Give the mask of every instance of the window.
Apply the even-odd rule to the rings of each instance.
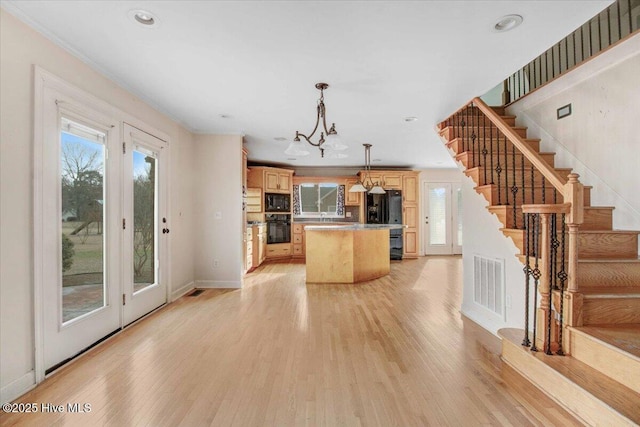
[[[344,190],[340,191],[341,189],[339,185],[335,183],[301,183],[298,187],[300,206],[299,216],[341,217],[344,215]],[[342,197],[338,196],[342,193]]]

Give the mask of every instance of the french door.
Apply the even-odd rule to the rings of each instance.
[[[117,145],[119,131],[109,124],[109,119],[87,112],[81,115],[65,107],[65,103],[56,101],[54,93],[47,93],[49,110],[43,121],[44,141],[41,147],[42,173],[36,193],[41,210],[42,232],[36,235],[41,245],[36,245],[37,257],[42,263],[38,279],[42,284],[42,336],[43,350],[39,360],[41,371],[37,374],[40,378],[97,341],[121,328],[119,298],[119,232],[116,225],[120,215],[119,192],[119,162],[117,156],[108,156]]]
[[[122,296],[124,325],[132,322],[165,303],[167,299],[167,280],[162,267],[166,266],[166,235],[170,232],[166,217],[166,170],[164,152],[166,148],[164,141],[125,123],[123,150],[124,159],[123,176],[123,229],[124,233],[122,253],[122,283],[124,287]]]
[[[424,207],[423,212],[425,213],[424,244],[426,255],[445,254],[462,254],[462,220],[461,216],[462,210],[461,185],[457,183],[436,183],[426,182],[424,190]]]
[[[134,127],[78,103],[57,90],[46,87],[42,90],[42,118],[37,127],[34,149],[34,259],[36,291],[36,378],[39,383],[44,376],[96,343],[163,304],[167,302],[167,255],[169,226],[166,217],[168,145],[163,141]]]

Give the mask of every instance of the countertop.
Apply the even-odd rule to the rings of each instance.
[[[400,229],[407,228],[407,225],[395,224],[365,224],[355,223],[357,224],[341,225],[309,225],[305,226],[305,230],[330,230],[340,231],[359,230],[363,230]]]

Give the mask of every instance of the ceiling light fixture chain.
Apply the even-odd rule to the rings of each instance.
[[[342,151],[348,148],[340,139],[336,130],[334,122],[328,129],[326,119],[326,108],[324,102],[324,90],[330,86],[326,83],[318,83],[314,86],[320,91],[320,97],[317,103],[317,113],[315,126],[310,134],[306,135],[296,130],[296,136],[285,151],[286,155],[304,156],[309,154],[301,142],[301,138],[311,145],[319,148],[322,157],[324,158],[325,150],[330,149],[332,152],[337,151]],[[318,130],[320,126],[321,123],[322,127],[318,143],[311,140]],[[333,157],[346,157],[346,154],[337,153],[333,153]]]

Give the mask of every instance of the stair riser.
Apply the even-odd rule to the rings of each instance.
[[[579,235],[578,242],[579,258],[584,259],[638,259],[638,235],[634,233],[587,233]]]
[[[584,221],[579,230],[612,230],[612,210],[608,209],[604,209],[600,210],[596,209],[584,209]],[[516,209],[515,217],[517,222],[514,222],[514,217],[513,208],[509,206],[492,206],[489,210],[496,215],[505,228],[516,228],[522,226],[522,213],[520,208]]]
[[[498,199],[498,185],[487,185],[485,186],[477,187],[476,190],[479,194],[483,195],[490,205],[498,205],[507,203],[506,194],[509,193],[509,201],[513,198],[510,189],[505,189],[503,185],[500,190],[501,195],[500,202]],[[539,187],[535,188],[533,197],[533,199],[529,188],[525,188],[525,194],[524,203],[527,204],[534,203],[538,204],[542,203],[542,189]],[[545,203],[558,203],[563,203],[563,197],[558,191],[556,201],[554,202],[554,198],[553,189],[547,187],[545,190]],[[584,206],[590,206],[590,188],[586,187],[584,189]],[[518,203],[522,203],[521,198],[521,189],[519,189],[517,199]]]
[[[637,235],[623,234],[604,231],[601,233],[593,234],[578,234],[578,251],[580,259],[638,259],[637,248]],[[516,246],[520,249],[520,253],[524,255],[524,230],[504,229],[502,233],[513,240]],[[628,242],[626,241],[636,242],[634,247],[625,250],[616,245],[616,242]],[[602,246],[602,242],[609,242],[612,249],[608,250]],[[568,242],[568,235],[566,235],[565,242]]]
[[[489,151],[493,150],[495,154],[499,148],[502,153],[504,149],[504,139],[498,140],[494,138],[493,140],[487,138],[486,140],[480,139],[478,142],[478,147],[485,148]],[[469,146],[468,142],[463,143],[462,138],[457,138],[450,141],[447,145],[456,153],[464,152]],[[533,151],[540,152],[540,140],[534,139],[526,139],[525,144],[529,146]],[[507,152],[513,152],[513,144],[507,144]]]
[[[615,380],[637,392],[640,393],[640,361],[625,352],[619,351],[587,335],[570,330],[571,337],[570,339],[571,347],[570,352],[573,357],[600,371]]]
[[[615,298],[591,298],[585,297],[582,309],[583,325],[620,324],[631,324],[640,323],[640,298],[627,298],[623,297]]]
[[[519,154],[513,155],[507,152],[505,161],[505,153],[503,152],[498,156],[495,152],[493,156],[485,156],[478,152],[474,154],[468,150],[456,156],[456,160],[460,161],[466,168],[471,168],[484,165],[490,170],[492,164],[494,168],[498,165],[508,164],[510,168],[515,164],[519,169],[524,163],[525,167],[525,172],[530,172],[531,162]],[[539,154],[546,163],[552,167],[554,167],[554,163],[555,153],[543,153]]]
[[[486,180],[489,184],[493,178],[495,184],[500,180],[502,186],[506,179],[508,179],[510,188],[512,186],[515,178],[515,182],[518,187],[522,187],[523,176],[522,171],[516,167],[515,171],[512,169],[502,169],[499,176],[494,169],[492,175],[490,167],[486,167]],[[477,185],[485,185],[485,167],[478,167],[465,170],[464,173],[472,178]],[[534,185],[539,187],[546,186],[550,186],[549,182],[543,175],[543,174],[535,170],[533,175],[534,177]],[[531,182],[531,172],[525,169],[524,177],[525,187],[529,186]]]
[[[640,294],[640,263],[632,261],[626,262],[608,262],[604,261],[600,262],[595,261],[591,262],[578,263],[577,279],[580,289],[586,289],[605,286],[610,287],[637,287]]]
[[[468,139],[470,144],[472,135],[475,134],[477,139],[482,139],[486,134],[486,138],[494,137],[498,139],[499,135],[501,140],[504,140],[504,138],[495,127],[488,127],[484,128],[480,127],[460,128],[452,127],[448,127],[443,130],[443,136],[448,140],[458,137]],[[526,138],[527,132],[527,128],[517,127],[510,128],[517,133],[522,138]]]

